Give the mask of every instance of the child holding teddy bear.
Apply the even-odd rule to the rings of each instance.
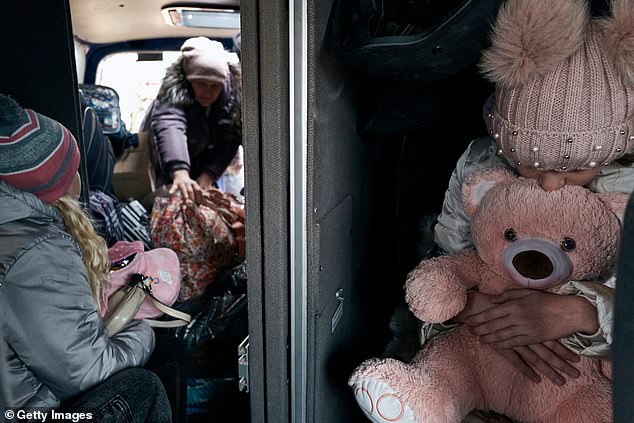
[[[612,0],[609,17],[590,17],[588,2],[579,0],[507,0],[500,10],[492,31],[491,46],[484,54],[480,66],[485,76],[495,84],[495,95],[485,116],[491,137],[474,139],[459,159],[449,182],[441,212],[434,228],[434,240],[441,254],[453,254],[473,247],[470,229],[471,223],[462,203],[462,185],[469,175],[481,169],[499,167],[511,169],[520,177],[535,179],[545,191],[555,191],[567,185],[583,186],[595,192],[622,192],[630,194],[634,189],[634,168],[631,154],[634,147],[634,1]],[[464,310],[445,324],[423,323],[422,342],[459,324],[467,324],[482,343],[490,344],[519,371],[535,383],[540,383],[542,375],[555,385],[564,385],[567,378],[576,378],[580,374],[574,366],[579,356],[609,356],[612,339],[613,305],[616,276],[604,275],[601,284],[571,281],[564,285],[557,294],[529,289],[512,290],[496,296],[488,296],[475,291],[471,292]],[[502,418],[474,414],[465,421],[509,421]]]

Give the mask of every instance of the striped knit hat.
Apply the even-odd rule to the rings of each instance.
[[[56,121],[29,109],[23,109],[10,97],[0,94],[0,179],[16,188],[33,194],[46,203],[51,203],[65,194],[79,168],[80,154],[76,141],[68,129]]]

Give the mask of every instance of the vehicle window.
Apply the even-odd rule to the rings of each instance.
[[[120,98],[120,106],[123,120],[130,131],[135,132],[139,130],[141,122],[147,109],[157,93],[166,69],[178,56],[180,52],[172,51],[163,51],[162,60],[139,61],[137,52],[116,53],[109,55],[101,60],[97,68],[95,84],[108,86],[116,90]]]
[[[121,117],[128,131],[135,133],[139,131],[145,114],[151,103],[156,97],[166,70],[181,54],[177,51],[151,52],[152,60],[139,60],[139,54],[135,52],[114,53],[105,57],[99,62],[96,72],[95,83],[113,88],[118,94]],[[223,189],[235,195],[240,202],[244,200],[242,189],[244,185],[243,152],[244,147],[240,146],[234,159],[224,173]],[[239,60],[238,54],[232,53],[231,61],[237,64]]]

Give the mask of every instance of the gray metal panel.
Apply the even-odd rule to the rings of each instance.
[[[318,263],[314,261],[318,283],[312,284],[315,301],[314,306],[314,352],[312,362],[312,379],[314,386],[313,400],[308,402],[314,405],[310,421],[321,422],[349,421],[344,412],[349,391],[345,382],[346,376],[338,371],[338,361],[341,350],[353,336],[353,328],[349,321],[358,318],[353,309],[352,263],[353,199],[347,196],[343,201],[317,221],[315,244],[319,247],[314,257],[318,257]]]
[[[308,150],[307,171],[308,219],[308,299],[309,329],[307,404],[311,406],[306,415],[307,423],[367,421],[359,412],[346,382],[360,355],[368,352],[360,341],[365,335],[364,318],[361,312],[365,286],[365,272],[367,268],[370,209],[369,203],[374,174],[370,144],[361,139],[356,130],[358,103],[361,96],[358,75],[353,75],[332,58],[323,52],[323,39],[332,0],[308,1],[308,97]],[[334,296],[339,288],[343,288],[343,312],[333,333],[333,318],[339,302]]]
[[[288,64],[288,34],[287,3],[278,0],[244,2],[241,6],[242,25],[243,95],[243,141],[245,146],[247,251],[247,261],[249,276],[250,390],[252,422],[289,422],[288,359],[287,347],[289,330],[288,290],[289,280],[288,193],[289,189]]]

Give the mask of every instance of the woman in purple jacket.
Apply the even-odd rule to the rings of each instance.
[[[157,97],[146,114],[140,130],[152,132],[152,160],[156,187],[171,183],[170,194],[180,192],[183,197],[198,202],[202,201],[202,191],[213,186],[235,156],[241,141],[241,127],[240,94],[241,74],[238,66],[231,62],[230,53],[226,52],[221,43],[202,37],[188,39],[181,47],[181,55],[167,70]]]

